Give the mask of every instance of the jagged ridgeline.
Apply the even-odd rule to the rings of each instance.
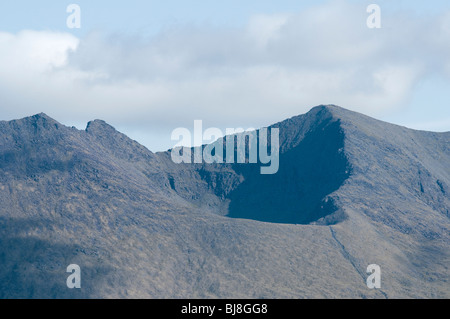
[[[143,298],[208,298],[397,297],[450,297],[448,286],[450,181],[450,133],[416,131],[387,123],[332,105],[315,107],[309,112],[270,126],[279,131],[279,167],[276,174],[261,174],[261,163],[189,164],[172,162],[170,151],[153,153],[101,120],[89,122],[85,131],[67,127],[44,114],[0,123],[0,298],[102,298],[106,297]],[[365,283],[367,264],[378,263],[383,272],[382,290],[369,290]],[[70,264],[80,265],[82,275],[82,289],[68,289],[66,267]]]

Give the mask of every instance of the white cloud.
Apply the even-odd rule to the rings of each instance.
[[[374,116],[403,107],[411,96],[417,82],[427,74],[447,71],[450,76],[450,41],[449,12],[439,17],[419,18],[410,16],[398,17],[383,17],[383,28],[379,30],[367,29],[366,24],[367,14],[363,6],[350,5],[340,1],[318,6],[297,14],[254,15],[244,28],[220,28],[208,29],[192,26],[168,28],[153,38],[112,35],[91,34],[81,40],[67,33],[24,31],[16,34],[0,33],[0,100],[4,119],[29,115],[43,111],[67,124],[102,118],[123,129],[130,128],[142,137],[153,130],[167,131],[167,140],[160,145],[170,146],[170,131],[178,126],[187,126],[195,119],[202,119],[211,126],[261,126],[307,111],[312,106],[324,103],[337,104]]]
[[[3,32],[0,32],[0,46],[2,49],[0,52],[0,58],[2,66],[2,71],[7,72],[11,75],[19,71],[24,72],[19,74],[20,76],[32,73],[40,73],[49,71],[53,68],[64,66],[67,61],[67,54],[68,50],[74,50],[78,47],[79,40],[70,34],[64,33],[43,32],[29,31],[23,31],[15,35]]]
[[[250,41],[254,42],[263,48],[272,40],[277,38],[281,34],[280,30],[289,20],[290,15],[284,14],[276,14],[272,15],[262,14],[252,16],[249,22],[246,30],[248,34]]]

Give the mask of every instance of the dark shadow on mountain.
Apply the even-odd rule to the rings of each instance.
[[[46,154],[40,154],[41,152],[37,149],[24,148],[19,151],[7,151],[0,154],[0,169],[7,171],[14,176],[33,176],[45,174],[51,171],[66,172],[81,164],[81,160],[75,155],[65,156],[68,158],[58,159],[54,156]]]
[[[350,168],[343,151],[344,143],[344,134],[340,126],[340,122],[327,119],[318,124],[313,130],[308,133],[298,146],[280,155],[279,171],[272,175],[260,175],[260,164],[237,164],[233,167],[237,173],[242,174],[244,181],[228,195],[230,202],[228,216],[234,218],[243,218],[275,223],[309,224],[336,212],[337,208],[333,199],[326,196],[338,189],[350,175]],[[343,219],[343,213],[339,219],[329,219],[335,223]]]
[[[50,235],[48,241],[29,234],[36,231],[50,233],[48,230],[52,222],[43,220],[18,218],[11,219],[2,217],[0,222],[0,299],[52,299],[57,298],[61,299],[84,298],[95,296],[101,287],[101,283],[110,270],[108,266],[101,263],[96,256],[85,255],[87,250],[76,244],[65,244],[60,241],[52,241]],[[67,266],[74,263],[81,267],[81,289],[69,289],[66,284],[67,277],[71,274],[66,272]]]

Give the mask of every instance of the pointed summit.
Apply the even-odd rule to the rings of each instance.
[[[19,119],[14,120],[10,121],[4,121],[3,123],[13,129],[17,131],[22,131],[22,132],[31,130],[35,132],[43,130],[47,130],[60,129],[64,126],[46,114],[41,112],[37,114]]]
[[[102,120],[97,119],[92,121],[88,122],[86,129],[85,128],[86,132],[98,135],[115,133],[118,133],[116,129],[104,121]]]
[[[47,113],[41,112],[32,116],[34,118],[38,118],[53,119],[46,114]]]
[[[151,151],[150,151],[140,144],[117,130],[112,126],[103,120],[96,119],[87,123],[85,131],[89,136],[105,147],[107,151],[115,154],[115,156],[128,159],[142,157],[147,159],[153,156]]]
[[[26,117],[21,120],[35,121],[37,121],[42,120],[40,121],[56,122],[57,124],[57,121],[51,117],[46,114],[46,113],[41,112],[34,115],[27,117]]]

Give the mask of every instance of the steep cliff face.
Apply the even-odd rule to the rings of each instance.
[[[83,131],[62,125],[44,114],[7,122],[0,122],[0,280],[0,298],[200,297],[254,297],[294,298],[305,297],[449,297],[447,261],[450,255],[449,228],[450,186],[450,133],[420,132],[386,123],[332,105],[315,107],[310,112],[273,125],[280,133],[280,160],[278,173],[271,175],[260,175],[261,164],[176,164],[171,161],[169,152],[153,153],[102,121],[91,121]],[[373,263],[381,264],[384,279],[382,290],[370,290],[365,286],[366,266]],[[74,262],[82,268],[83,289],[67,289],[65,268]]]
[[[317,107],[304,116],[299,116],[271,126],[268,130],[278,129],[280,133],[280,143],[279,168],[276,174],[265,175],[260,173],[260,168],[264,165],[260,162],[252,164],[229,164],[227,168],[233,172],[229,186],[226,178],[219,166],[203,165],[199,170],[202,179],[206,181],[217,196],[228,201],[227,217],[250,219],[274,223],[307,224],[315,222],[334,223],[344,218],[342,212],[334,214],[340,210],[334,203],[333,192],[337,191],[350,175],[350,167],[344,151],[344,134],[340,124],[340,119],[333,116],[327,107]]]

